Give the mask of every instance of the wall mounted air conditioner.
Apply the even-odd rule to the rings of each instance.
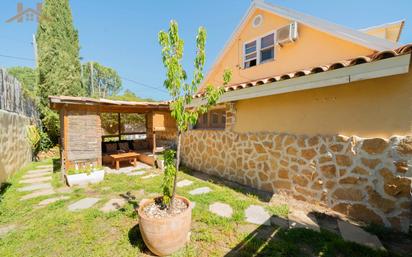
[[[280,45],[282,45],[287,43],[294,42],[298,37],[298,26],[297,22],[294,22],[290,24],[282,27],[277,30],[276,35],[276,43]]]

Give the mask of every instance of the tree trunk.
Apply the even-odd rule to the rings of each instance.
[[[171,203],[173,207],[173,202],[175,198],[176,188],[177,178],[177,174],[179,170],[180,162],[180,155],[181,149],[180,151],[181,143],[181,133],[182,132],[178,131],[177,142],[176,163],[176,172],[174,178],[174,182],[172,194]]]

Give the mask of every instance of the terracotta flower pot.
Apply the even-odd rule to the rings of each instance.
[[[153,218],[149,217],[144,213],[143,208],[149,204],[154,202],[154,199],[147,200],[143,200],[140,204],[138,211],[140,232],[146,245],[151,251],[153,253],[160,256],[170,255],[184,246],[188,239],[188,233],[190,232],[191,224],[191,204],[189,200],[180,196],[175,197],[182,200],[187,204],[188,208],[178,215],[176,216],[159,219],[160,218]]]

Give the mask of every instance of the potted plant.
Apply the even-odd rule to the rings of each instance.
[[[92,184],[100,182],[104,180],[104,176],[105,174],[104,169],[100,166],[94,167],[96,166],[91,165],[87,167],[82,168],[78,168],[77,164],[75,169],[68,169],[68,170],[65,176],[68,185],[71,186],[77,185]]]
[[[184,42],[179,36],[177,22],[172,20],[168,32],[161,31],[159,34],[159,42],[162,48],[162,57],[163,63],[166,69],[166,79],[164,84],[172,99],[170,104],[171,114],[176,121],[177,127],[177,151],[169,150],[164,153],[165,169],[162,187],[163,195],[152,199],[144,200],[140,203],[138,211],[140,232],[147,247],[155,254],[162,256],[171,254],[184,246],[187,240],[191,225],[191,204],[189,200],[181,196],[176,195],[177,172],[180,164],[180,152],[181,136],[190,126],[196,123],[199,115],[207,112],[210,107],[215,105],[224,91],[222,87],[207,86],[201,104],[188,108],[203,78],[203,71],[205,60],[205,52],[206,32],[204,28],[200,26],[196,39],[197,52],[194,63],[195,65],[192,83],[187,83],[187,75],[181,64]],[[231,72],[225,71],[223,77],[224,85],[227,85],[231,78]]]

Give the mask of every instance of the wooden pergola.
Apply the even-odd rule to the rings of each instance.
[[[121,121],[120,117],[122,113],[127,113],[144,114],[146,118],[146,139],[151,151],[154,156],[156,152],[156,137],[160,137],[173,135],[176,131],[176,125],[174,119],[170,116],[169,102],[139,102],[119,101],[81,97],[57,96],[50,96],[49,99],[51,109],[58,111],[60,116],[60,141],[62,162],[62,166],[66,169],[72,168],[75,163],[82,162],[98,165],[102,165],[102,140],[106,137],[118,137],[119,141],[124,135],[135,135],[139,133],[121,133]],[[100,113],[117,113],[118,121],[118,134],[105,136],[102,132]]]

